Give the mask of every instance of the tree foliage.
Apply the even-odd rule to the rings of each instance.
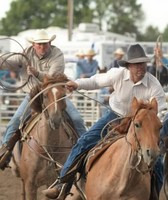
[[[98,3],[97,8],[97,18],[98,16],[102,18],[101,23],[104,19],[106,21],[107,27],[108,30],[117,33],[121,33],[123,34],[128,32],[129,33],[138,33],[138,25],[144,18],[144,14],[141,7],[141,4],[137,4],[137,0],[106,0],[102,1],[100,0],[95,1]]]
[[[141,29],[141,24],[144,19],[144,14],[141,7],[142,5],[137,3],[137,0],[85,0],[73,0],[74,4],[73,14],[73,28],[77,27],[79,23],[85,22],[90,23],[97,23],[101,29],[105,26],[108,31],[110,31],[121,34],[130,33],[134,33],[139,40],[146,40],[150,41],[156,39],[156,36],[159,32],[157,28],[151,26],[147,28],[145,34],[142,34]],[[44,28],[51,26],[58,26],[64,28],[68,27],[68,0],[26,0],[13,0],[11,4],[11,8],[7,13],[5,18],[0,21],[0,35],[15,35],[22,31],[29,29]],[[164,37],[167,38],[166,36],[168,29],[168,27],[165,31]]]
[[[164,30],[163,35],[162,33],[163,39],[164,42],[168,42],[168,25],[167,25]]]
[[[67,26],[67,19],[68,7],[67,0],[47,0],[49,1],[43,0],[26,0],[28,1],[22,0],[16,0],[11,3],[11,8],[9,12],[8,10],[6,17],[1,20],[0,25],[0,34],[9,35],[15,35],[19,32],[27,29],[40,28],[45,28],[51,26],[58,26],[64,28],[68,27]],[[76,2],[75,0],[74,12],[74,16],[78,16],[79,17],[75,17],[74,22],[75,24],[79,23],[82,19],[87,22],[90,22],[92,18],[92,13],[90,9],[89,11],[89,5],[88,0],[83,1],[81,0],[77,0]]]
[[[161,34],[158,28],[156,27],[150,26],[149,25],[146,29],[144,34],[142,35],[138,35],[137,40],[140,41],[147,41],[152,42],[156,41],[157,37]]]

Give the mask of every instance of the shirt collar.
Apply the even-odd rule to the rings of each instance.
[[[141,80],[134,85],[138,85],[142,84],[146,87],[148,87],[148,78],[147,71],[146,73],[142,80]],[[128,70],[127,69],[124,75],[124,81],[130,80],[130,71]]]

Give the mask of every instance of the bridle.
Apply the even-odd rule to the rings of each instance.
[[[64,95],[64,96],[58,99],[56,99],[48,105],[46,106],[44,103],[44,101],[42,101],[42,113],[40,115],[44,114],[46,118],[50,125],[50,128],[53,130],[58,129],[59,125],[58,124],[58,128],[50,117],[49,115],[48,108],[54,104],[55,104],[67,98],[68,96],[69,95]],[[60,83],[62,84],[57,84],[57,86],[59,85],[63,86],[61,85],[67,85],[64,83]],[[43,90],[43,92],[47,90],[43,89],[42,92]],[[53,88],[52,86],[51,88]]]
[[[139,128],[139,124],[135,123],[135,121],[134,121],[136,116],[138,113],[142,108],[141,108],[137,110],[134,116],[133,116],[131,121],[132,121],[134,128],[134,138],[137,145],[136,153],[137,159],[136,163],[133,165],[131,162],[131,158],[133,153],[131,149],[131,152],[129,160],[129,164],[131,169],[135,169],[138,172],[142,174],[145,174],[151,172],[151,171],[153,167],[154,166],[147,167],[147,169],[139,169],[139,166],[141,162],[143,157],[141,144],[140,143],[138,139],[136,128]],[[125,138],[128,144],[131,146],[131,143],[127,140],[127,136],[126,134]]]
[[[60,163],[54,160],[48,151],[45,146],[39,144],[38,142],[36,143],[43,153],[43,154],[38,152],[35,150],[33,148],[29,143],[27,140],[28,138],[33,139],[33,136],[27,137],[29,135],[25,135],[22,133],[24,122],[25,121],[21,120],[20,127],[21,128],[19,128],[22,134],[22,138],[21,141],[25,141],[31,150],[35,152],[41,157],[50,162],[54,163],[56,167],[56,171],[58,168],[58,170],[63,166]],[[40,119],[43,114],[45,114],[46,118],[49,123],[50,126],[52,130],[55,130],[57,128],[50,118],[48,112],[48,108],[54,104],[64,99],[69,97],[71,94],[64,96],[58,99],[46,106],[43,103],[43,108],[42,112],[38,115],[40,115],[38,119]],[[22,119],[26,118],[24,116],[32,103],[33,103],[34,100],[46,91],[54,87],[59,86],[66,85],[66,83],[56,83],[49,86],[48,86],[42,90],[31,99],[26,108],[22,116]]]
[[[20,124],[19,129],[21,133],[22,137],[21,141],[25,141],[27,137],[27,134],[24,134],[22,131],[24,126],[24,122],[26,122],[23,120],[27,118],[25,117],[27,112],[31,105],[36,99],[37,98],[46,91],[54,87],[59,86],[66,85],[66,83],[56,83],[54,84],[49,86],[45,88],[35,95],[29,102],[26,107],[22,116],[20,120]],[[52,102],[52,103],[45,107],[45,105],[42,106],[43,108],[42,112],[39,115],[39,119],[41,118],[44,113],[46,117],[46,118],[49,123],[50,126],[52,130],[55,130],[56,128],[54,122],[50,119],[48,111],[48,108],[54,104],[62,100],[68,98],[71,94],[72,96],[71,92],[70,94],[58,99],[57,100]]]

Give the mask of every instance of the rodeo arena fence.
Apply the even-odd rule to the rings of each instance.
[[[99,91],[97,90],[93,90],[95,91],[80,91],[80,93],[76,92],[72,92],[74,93],[69,97],[74,104],[77,109],[81,114],[81,115],[84,120],[86,127],[90,127],[100,118],[101,114],[101,110],[103,106],[98,100],[99,95]],[[25,94],[20,92],[12,92],[0,91],[0,130],[1,134],[4,129],[5,129],[7,124],[13,115],[20,104],[23,100],[25,96]]]
[[[107,95],[102,95],[99,90],[87,91],[83,91],[83,90],[79,92],[73,92],[73,94],[69,97],[77,109],[80,113],[84,121],[87,128],[91,127],[102,115],[104,110],[106,109],[107,111],[107,105],[103,105],[100,101],[100,97],[103,98],[109,96]],[[0,90],[0,136],[5,129],[7,124],[23,100],[25,96],[25,93],[17,92],[8,92]],[[162,113],[160,113],[160,118],[163,119],[166,111]],[[168,101],[168,93],[166,92],[167,103]]]

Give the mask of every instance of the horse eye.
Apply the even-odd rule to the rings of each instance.
[[[134,124],[136,128],[140,128],[141,127],[140,123],[137,122],[135,123]]]

